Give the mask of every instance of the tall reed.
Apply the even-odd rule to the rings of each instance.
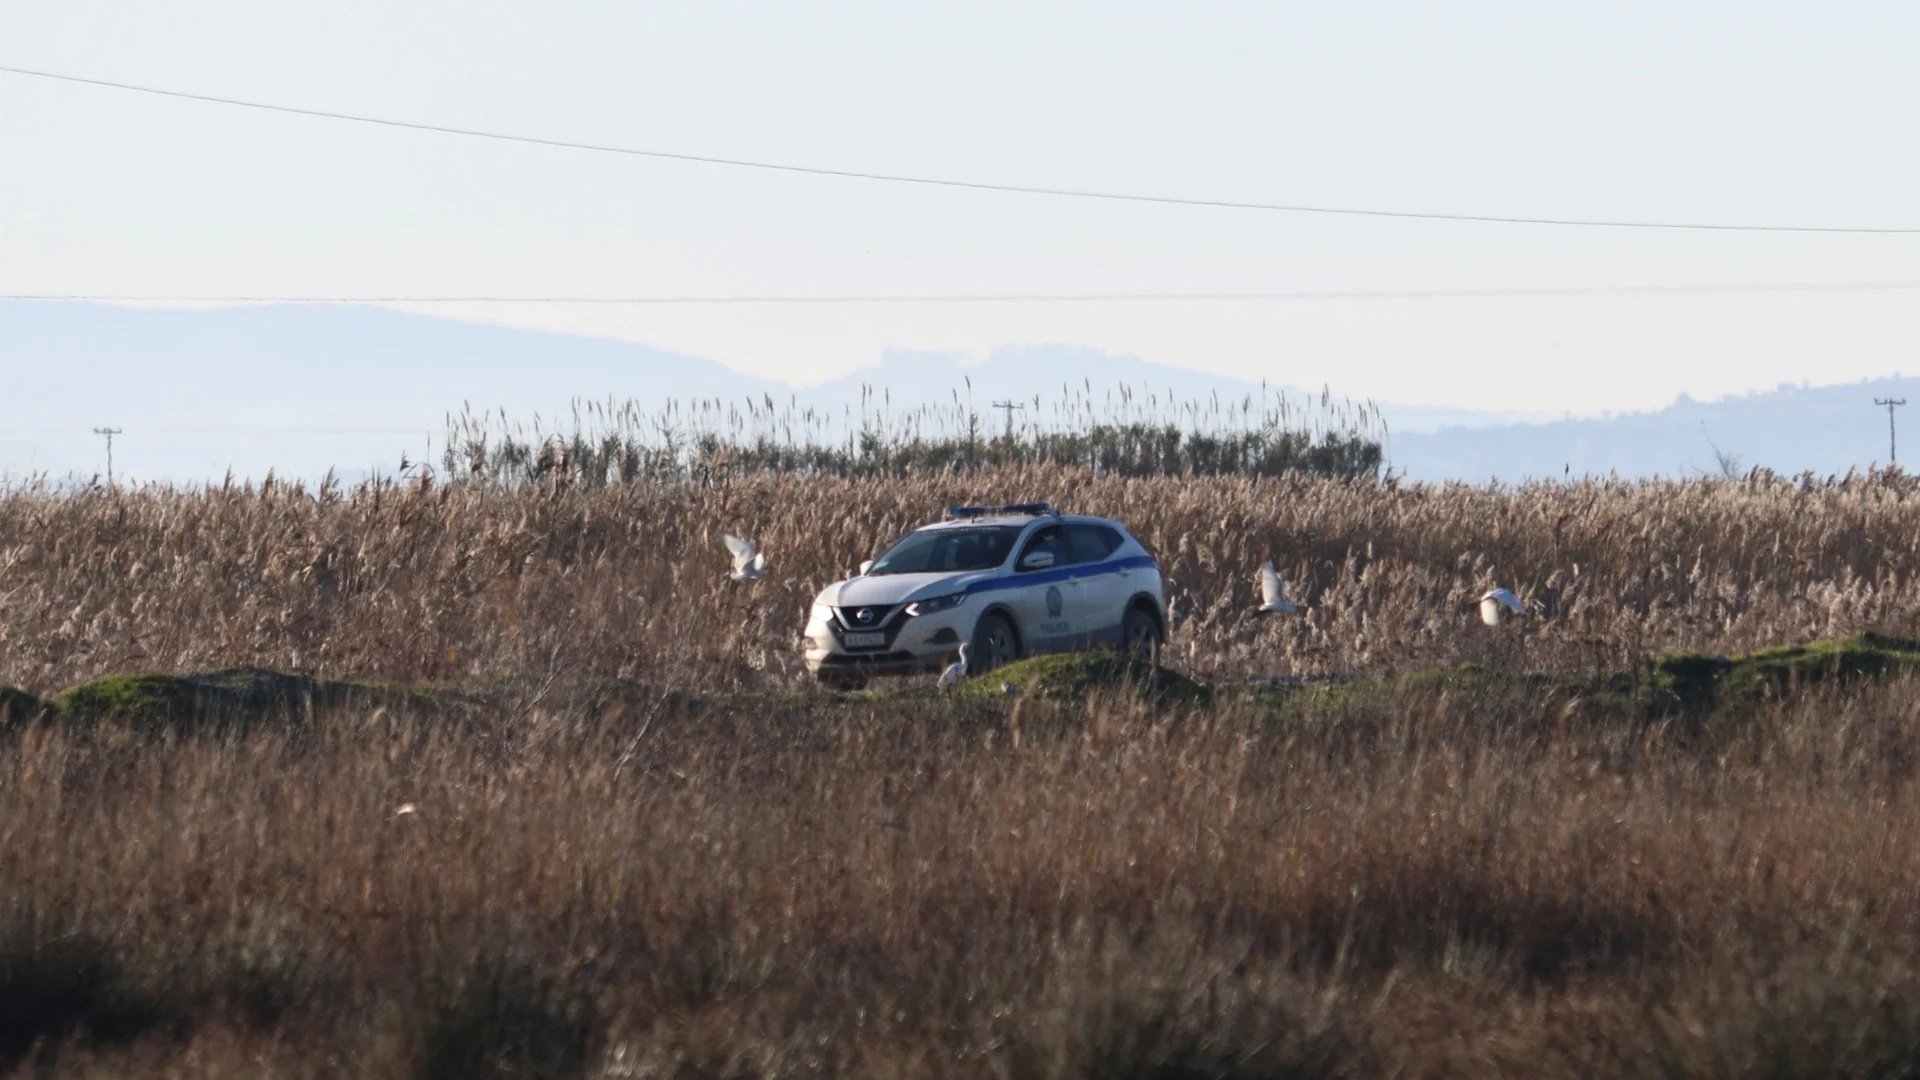
[[[1547,483],[1518,488],[1407,485],[1317,477],[1101,477],[1086,469],[1038,466],[890,478],[763,475],[701,483],[447,485],[432,481],[307,489],[296,485],[60,493],[28,488],[0,494],[0,682],[44,693],[109,672],[257,665],[395,682],[616,677],[707,690],[804,686],[797,636],[816,591],[951,504],[1052,500],[1064,509],[1123,520],[1160,559],[1173,606],[1168,662],[1202,677],[1400,670],[1469,661],[1552,669],[1629,665],[1666,650],[1730,652],[1868,629],[1907,636],[1920,628],[1920,491],[1905,473],[1877,473],[1817,482],[1758,475],[1742,481]],[[1298,619],[1255,618],[1255,571],[1271,558],[1310,610]],[[770,576],[747,588],[727,582],[722,532],[755,537],[770,557]],[[1494,584],[1515,589],[1535,613],[1494,631],[1478,624],[1472,600]]]

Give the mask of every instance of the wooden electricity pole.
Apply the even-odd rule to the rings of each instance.
[[[1897,464],[1897,447],[1895,417],[1895,409],[1906,404],[1906,399],[1881,399],[1875,398],[1875,405],[1887,407],[1889,418],[1889,466]]]
[[[112,486],[114,481],[112,448],[113,438],[122,433],[123,429],[108,427],[100,427],[93,429],[95,434],[102,435],[106,437],[107,471],[108,486]]]
[[[1004,410],[1006,417],[1006,435],[1010,440],[1013,436],[1013,411],[1018,410],[1024,410],[1025,404],[1009,401],[997,401],[993,403],[992,407]]]

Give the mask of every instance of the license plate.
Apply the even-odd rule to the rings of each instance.
[[[885,646],[885,634],[881,632],[868,632],[866,633],[847,633],[844,637],[845,645],[850,648],[864,648]]]

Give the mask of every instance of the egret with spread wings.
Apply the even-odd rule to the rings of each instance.
[[[757,581],[766,573],[766,560],[764,554],[758,551],[753,542],[731,535],[724,535],[723,540],[733,560],[733,570],[729,575],[730,580],[743,583]]]
[[[1261,591],[1262,603],[1257,613],[1261,615],[1298,613],[1302,608],[1288,599],[1285,585],[1273,564],[1270,560],[1260,568],[1259,582]]]
[[[1509,613],[1524,616],[1527,611],[1519,599],[1507,588],[1495,588],[1484,594],[1478,602],[1481,619],[1488,626],[1499,626]]]

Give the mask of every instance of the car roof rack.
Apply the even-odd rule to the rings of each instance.
[[[962,519],[995,516],[1059,516],[1058,511],[1048,502],[1031,503],[996,506],[957,506],[949,507],[946,513],[949,518]]]

